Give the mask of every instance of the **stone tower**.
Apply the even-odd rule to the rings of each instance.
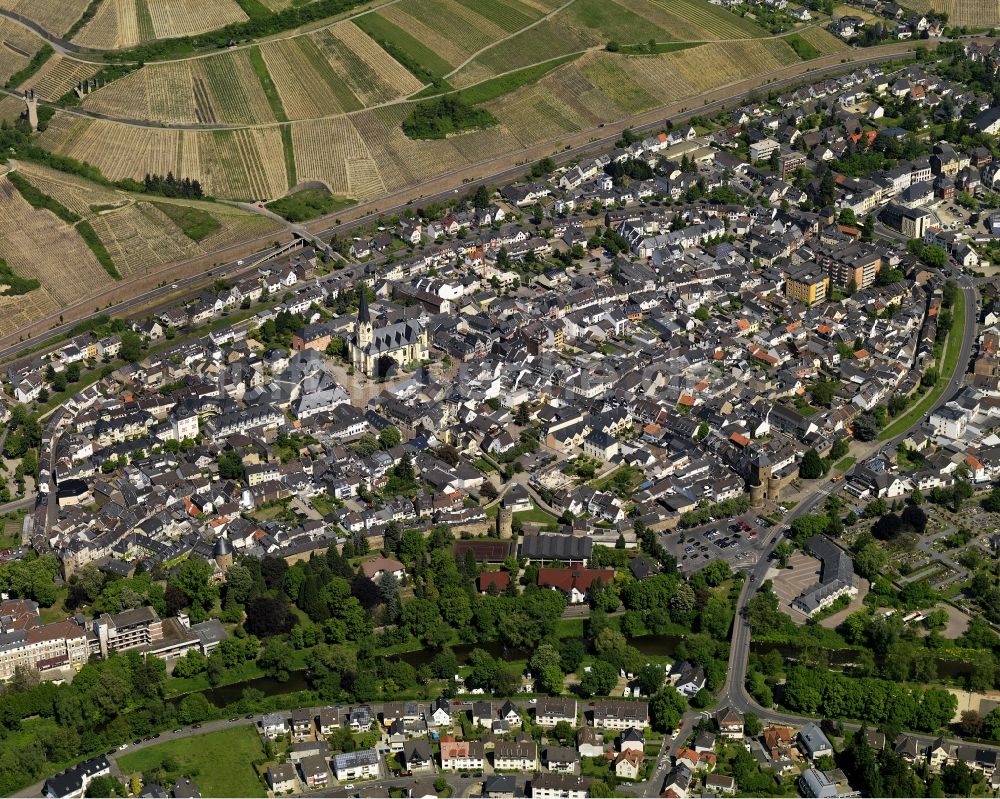
[[[25,90],[24,97],[27,110],[27,119],[31,129],[35,133],[38,129],[38,102],[33,89]]]
[[[231,543],[225,536],[220,536],[216,539],[213,551],[213,556],[220,569],[225,573],[233,564],[233,548]]]
[[[356,341],[359,348],[363,348],[369,345],[373,339],[373,326],[371,321],[367,298],[366,287],[363,283],[358,286],[359,300],[359,308],[357,320],[355,326]]]
[[[757,451],[751,456],[749,476],[749,484],[751,507],[760,508],[768,498],[771,487],[771,466],[766,454],[761,451]]]
[[[513,536],[513,512],[508,508],[502,506],[498,509],[497,520],[497,531],[499,539],[511,539]]]

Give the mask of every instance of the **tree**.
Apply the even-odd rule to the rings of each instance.
[[[665,671],[659,664],[653,663],[647,663],[642,666],[637,675],[637,681],[644,695],[651,696],[658,692],[662,688],[665,678]]]
[[[618,678],[618,671],[612,664],[602,660],[597,660],[592,663],[589,671],[585,672],[582,676],[579,687],[581,692],[584,696],[608,696],[615,686]]]
[[[85,795],[87,797],[121,797],[126,795],[123,784],[113,777],[107,775],[103,775],[94,778],[88,783]]]
[[[393,426],[388,426],[379,432],[378,441],[383,449],[390,449],[399,445],[401,441],[401,435],[398,429]]]
[[[134,363],[142,357],[143,344],[140,336],[129,329],[121,333],[122,345],[119,353],[123,360]]]
[[[285,642],[275,638],[271,638],[265,644],[263,649],[257,659],[257,663],[266,675],[280,682],[286,682],[289,678],[294,662],[292,650]]]
[[[810,448],[805,454],[800,464],[799,475],[806,479],[816,479],[822,477],[824,473],[824,468],[823,463],[817,452],[814,448]]]
[[[753,739],[760,735],[763,727],[761,722],[757,715],[751,712],[747,712],[744,717],[744,732],[747,737]]]
[[[649,704],[650,718],[653,729],[664,733],[673,731],[679,725],[686,707],[686,702],[679,692],[672,686],[665,686],[652,696]]]
[[[246,608],[247,617],[244,626],[247,632],[260,638],[278,635],[290,631],[295,624],[296,620],[287,600],[282,597],[278,598],[266,596],[258,596],[249,603]]]
[[[875,439],[881,429],[881,426],[872,412],[866,411],[858,416],[853,423],[853,429],[854,437],[861,441],[871,441]]]

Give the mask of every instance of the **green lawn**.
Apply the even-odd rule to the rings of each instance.
[[[301,222],[320,216],[333,213],[354,204],[353,200],[339,198],[322,189],[306,189],[271,202],[267,204],[268,209],[292,222]]]
[[[937,384],[906,412],[900,415],[879,434],[878,440],[890,439],[905,432],[911,425],[916,424],[919,420],[945,392],[956,369],[960,367],[964,369],[966,365],[957,363],[963,342],[966,315],[967,311],[965,293],[960,288],[956,294],[956,299],[953,308],[953,323],[945,344],[939,378]]]
[[[221,225],[215,217],[200,208],[163,202],[153,202],[154,206],[172,220],[182,231],[187,237],[197,242],[220,229]]]
[[[222,682],[213,687],[209,681],[206,673],[184,678],[169,677],[164,684],[164,696],[169,697],[175,697],[194,692],[259,678],[265,676],[263,671],[254,660],[250,662],[228,668],[224,671]]]
[[[856,461],[856,458],[852,456],[846,456],[835,464],[835,468],[841,472],[845,472],[853,466]]]
[[[512,515],[514,519],[526,523],[551,524],[557,523],[557,519],[551,514],[534,506],[531,510],[516,512]]]
[[[234,728],[176,740],[124,755],[118,759],[122,771],[127,774],[157,769],[168,756],[175,761],[180,772],[191,775],[205,797],[265,797],[266,793],[251,763],[263,758],[264,754],[260,739],[251,724]]]
[[[821,55],[820,51],[811,43],[797,34],[791,34],[782,38],[790,45],[799,57],[803,60],[808,60],[816,58]]]

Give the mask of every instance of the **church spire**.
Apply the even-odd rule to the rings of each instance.
[[[360,283],[358,287],[359,299],[359,303],[358,322],[365,324],[370,324],[370,317],[367,298],[367,291],[364,283]]]

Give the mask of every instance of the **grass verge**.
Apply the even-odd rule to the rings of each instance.
[[[835,464],[836,469],[841,472],[845,472],[853,466],[856,461],[856,458],[852,456],[846,456]]]
[[[820,57],[821,53],[813,44],[797,34],[791,34],[782,38],[792,47],[801,60],[809,60]]]
[[[248,53],[256,75],[261,85],[275,119],[280,122],[287,122],[288,118],[277,90],[270,75],[265,61],[258,47],[251,47]]]
[[[108,274],[115,280],[121,280],[122,278],[104,244],[88,221],[81,221],[75,226],[78,232]]]
[[[294,187],[297,183],[297,170],[295,161],[293,140],[292,135],[292,130],[290,125],[284,125],[280,127],[286,172],[289,187]]]

